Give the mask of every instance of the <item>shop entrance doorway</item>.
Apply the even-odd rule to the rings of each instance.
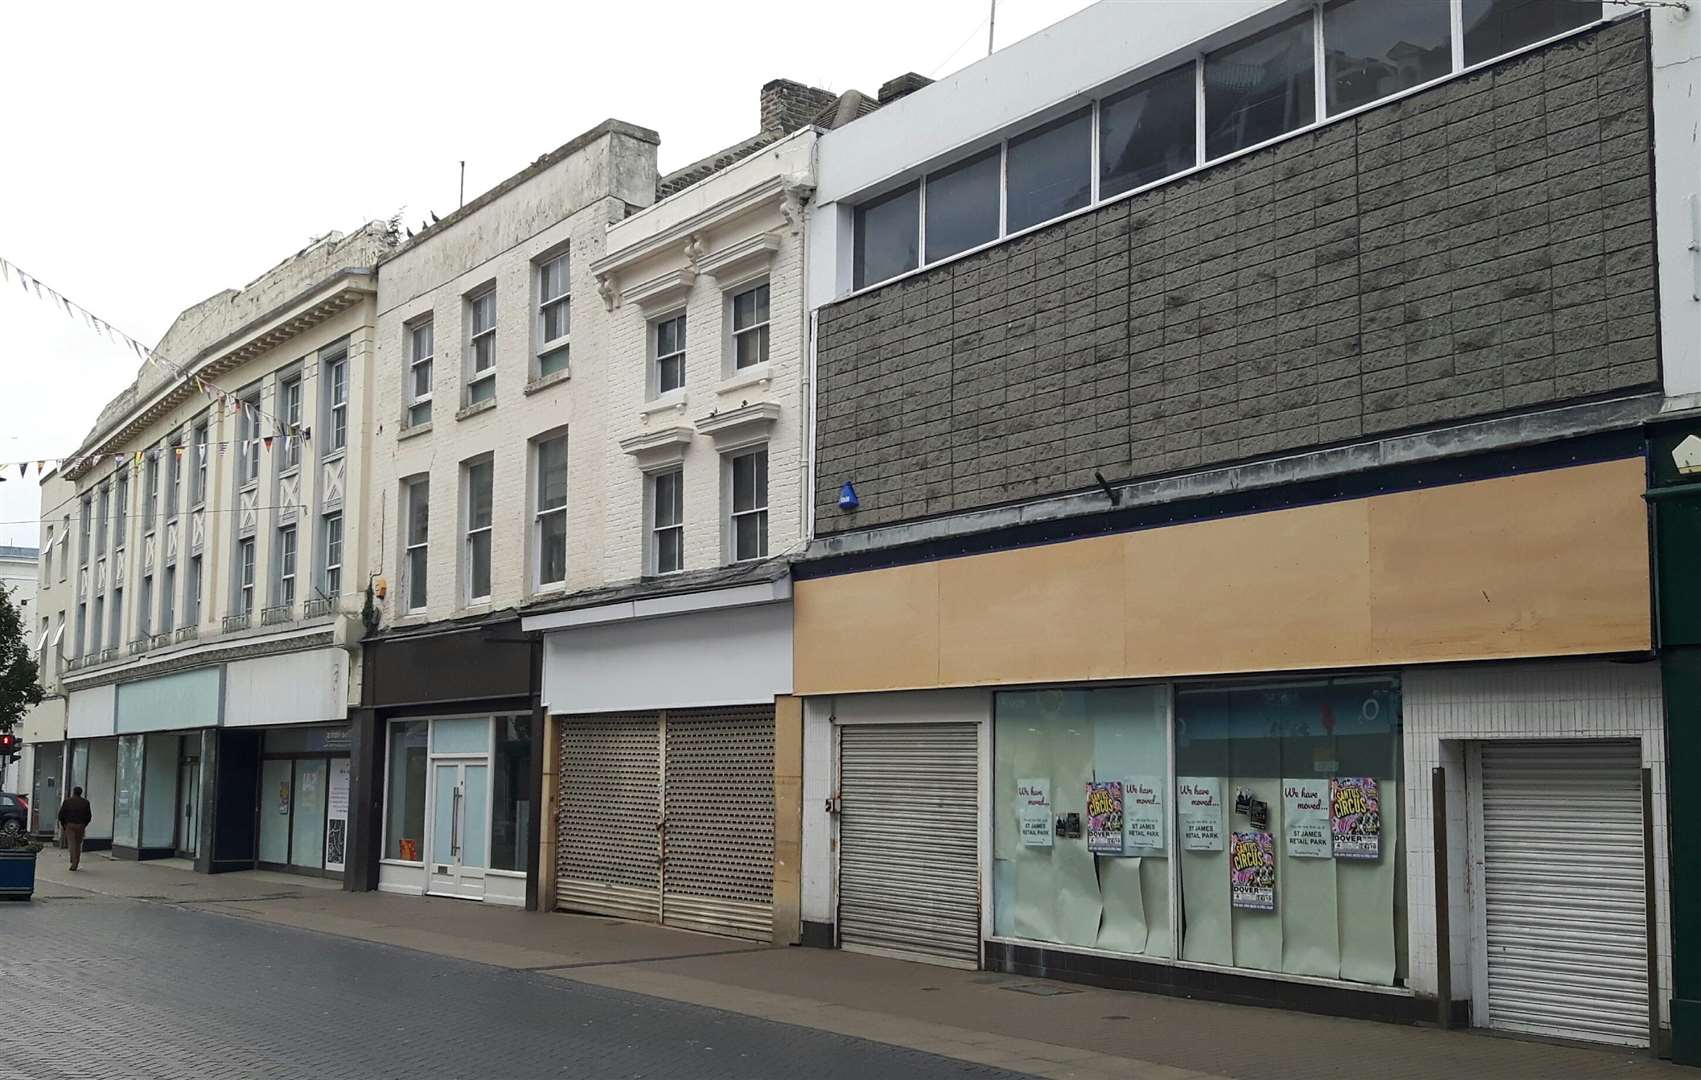
[[[483,899],[488,856],[486,838],[489,834],[489,767],[485,761],[439,761],[433,763],[433,785],[428,892],[435,895],[474,899]]]

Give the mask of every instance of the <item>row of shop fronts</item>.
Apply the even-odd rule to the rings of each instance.
[[[280,714],[286,684],[298,706],[313,679],[305,652],[177,674],[70,706],[64,780],[94,795],[92,838],[129,857],[181,856],[210,871],[256,866],[343,878],[346,887],[630,918],[703,931],[1229,1000],[1645,1046],[1660,1044],[1674,985],[1663,682],[1653,640],[1644,460],[1623,438],[1575,446],[1562,466],[1505,472],[1489,461],[1470,480],[886,565],[765,563],[738,580],[368,637],[356,707],[308,724]]]

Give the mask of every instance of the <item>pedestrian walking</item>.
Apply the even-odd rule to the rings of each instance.
[[[73,787],[71,796],[63,801],[58,812],[58,821],[64,832],[70,856],[70,870],[75,871],[79,868],[85,830],[92,819],[91,805],[83,796],[83,788]]]

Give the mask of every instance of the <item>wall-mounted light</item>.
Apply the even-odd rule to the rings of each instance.
[[[1692,475],[1701,474],[1701,435],[1690,434],[1678,443],[1671,454],[1679,475]]]

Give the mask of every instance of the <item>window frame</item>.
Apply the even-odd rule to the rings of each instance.
[[[535,261],[534,282],[535,296],[533,333],[535,342],[533,353],[532,375],[534,379],[547,378],[570,370],[572,325],[571,247],[562,247],[545,253]],[[546,336],[550,309],[560,306],[566,326],[566,331],[553,338]],[[551,296],[547,291],[547,278],[551,267],[558,270],[561,290]],[[562,357],[561,365],[545,371],[547,361],[552,362],[557,355]]]
[[[177,573],[176,563],[166,563],[161,570],[161,601],[158,613],[159,633],[168,634],[175,630],[176,602],[175,593]]]
[[[238,426],[240,434],[238,442],[239,462],[237,477],[237,490],[244,490],[258,483],[260,475],[260,455],[262,439],[260,432],[259,408],[261,400],[260,389],[256,386],[246,394],[239,397],[238,412]]]
[[[688,314],[685,308],[681,307],[650,320],[648,326],[649,375],[648,382],[650,399],[658,399],[683,392],[686,387],[686,370],[688,354]],[[663,325],[671,325],[678,324],[677,347],[666,353],[661,353],[661,333]],[[663,389],[663,362],[678,357],[678,385]]]
[[[91,542],[94,507],[92,492],[81,497],[80,501],[79,542],[79,567],[86,568],[91,560]]]
[[[127,531],[129,522],[127,508],[130,492],[129,475],[126,466],[122,466],[115,472],[113,485],[114,495],[114,537],[113,550],[119,553],[123,552],[126,546]]]
[[[771,354],[772,295],[770,278],[765,275],[733,285],[726,293],[726,321],[729,337],[728,363],[725,370],[728,375],[735,375],[765,366],[769,363]],[[752,323],[742,327],[738,325],[738,302],[741,297],[764,291],[763,305],[768,313],[758,321],[754,321],[758,301],[752,300]],[[759,358],[748,363],[741,363],[740,346],[744,338],[753,336],[757,343]]]
[[[168,441],[164,451],[167,458],[167,491],[165,521],[169,524],[176,520],[182,507],[182,481],[184,471],[182,457],[178,452],[181,448],[186,455],[187,451],[182,435],[174,434]]]
[[[468,607],[488,605],[492,599],[494,587],[494,552],[493,548],[495,515],[494,456],[485,455],[462,462],[462,492],[460,514],[462,529],[462,603]],[[473,524],[476,501],[475,479],[482,472],[489,486],[489,521],[480,527]],[[484,572],[486,591],[480,595],[474,588],[477,565],[477,541],[481,537],[484,541]]]
[[[186,621],[181,625],[188,626],[200,624],[203,595],[202,591],[203,555],[192,555],[189,560],[189,572],[184,583],[184,614]]]
[[[428,609],[429,599],[430,478],[427,473],[402,480],[402,488],[405,502],[402,518],[402,572],[399,576],[402,584],[401,606],[404,613],[409,615],[423,613]],[[418,537],[414,535],[415,507],[417,501],[423,501],[425,517]],[[420,603],[416,605],[412,602],[416,582],[420,588]],[[420,564],[416,571],[416,561]]]
[[[433,313],[428,312],[404,324],[404,358],[405,362],[402,425],[404,430],[429,424],[432,420],[433,389],[434,385],[435,331]],[[418,393],[418,382],[422,366],[425,370],[426,390],[423,394]],[[429,351],[420,356],[420,338],[422,331],[428,339]]]
[[[757,561],[767,558],[769,553],[768,534],[769,496],[770,491],[768,462],[769,448],[765,442],[731,451],[724,455],[725,540],[726,562],[730,564]],[[760,491],[753,493],[759,504],[742,511],[738,509],[738,462],[760,456]],[[738,527],[741,518],[757,517],[761,551],[751,555],[740,555],[738,545]]]
[[[191,509],[198,509],[205,506],[207,496],[209,473],[210,425],[208,420],[204,417],[195,422],[191,430],[191,442],[196,456],[192,476],[190,502]]]
[[[294,608],[296,599],[299,564],[299,529],[295,523],[278,526],[276,532],[277,546],[274,606]]]
[[[109,526],[109,519],[111,512],[111,482],[106,480],[97,488],[98,498],[97,506],[98,516],[95,525],[95,556],[97,560],[105,557],[108,552]]]
[[[342,510],[327,512],[321,516],[321,562],[317,585],[317,589],[323,598],[336,601],[340,595],[341,574],[343,565],[344,519]]]
[[[851,248],[839,267],[849,285],[834,298],[838,301],[928,270],[1177,179],[1430,88],[1504,60],[1545,47],[1624,17],[1612,14],[1603,2],[1596,17],[1550,36],[1467,63],[1461,14],[1463,0],[1449,0],[1450,68],[1441,75],[1333,114],[1329,112],[1323,0],[1301,5],[1286,5],[1245,18],[1232,36],[1204,49],[1196,42],[1089,89],[1073,100],[1026,116],[993,140],[982,140],[953,149],[949,155],[875,185],[844,201]],[[1300,19],[1309,19],[1312,38],[1311,120],[1269,138],[1210,157],[1207,145],[1210,121],[1205,108],[1205,67],[1208,56],[1228,52]],[[1195,92],[1195,142],[1193,164],[1107,196],[1102,191],[1101,109],[1103,102],[1144,83],[1170,76],[1191,66]],[[1082,97],[1091,111],[1091,196],[1086,206],[1014,231],[1006,226],[1008,195],[1008,143],[1035,132],[1083,108]],[[929,261],[927,254],[927,188],[929,179],[964,165],[994,146],[1000,153],[1000,230],[993,239]],[[916,259],[913,267],[873,280],[860,273],[864,244],[861,238],[866,213],[912,192],[916,193]]]
[[[320,441],[321,457],[327,459],[342,453],[347,447],[349,400],[348,365],[348,351],[346,345],[338,345],[322,351],[319,376],[320,380],[325,433]]]
[[[530,523],[531,583],[534,592],[565,587],[567,576],[567,513],[570,497],[567,486],[570,475],[568,460],[571,445],[567,431],[559,430],[533,438],[531,447],[533,482],[531,486],[531,503],[532,519]],[[559,505],[544,506],[546,483],[544,468],[544,448],[557,443],[562,447],[563,494]],[[561,578],[545,579],[544,527],[546,518],[559,516],[562,542]]]
[[[497,309],[495,284],[489,284],[467,293],[465,300],[466,350],[463,368],[463,385],[462,408],[494,401],[496,391],[495,382],[498,360],[496,352]],[[478,329],[478,314],[481,306],[488,302],[489,322],[483,329]],[[489,363],[485,368],[478,367],[479,351],[488,342]],[[487,397],[475,398],[475,394],[484,392],[482,387],[486,382],[490,384]]]
[[[236,578],[235,615],[253,615],[256,581],[257,538],[253,535],[239,538],[236,560]]]
[[[683,464],[649,472],[645,477],[646,529],[646,570],[650,576],[663,576],[683,572],[685,568],[684,535],[684,499]],[[665,531],[676,533],[678,537],[678,565],[669,569],[662,568],[662,535]],[[673,520],[663,525],[660,512],[661,482],[665,479],[673,479]]]
[[[287,476],[299,471],[302,459],[300,438],[295,434],[300,430],[303,408],[304,387],[302,371],[297,369],[280,378],[277,389],[278,413],[275,421],[282,429],[273,434],[286,444],[278,458],[278,476]]]

